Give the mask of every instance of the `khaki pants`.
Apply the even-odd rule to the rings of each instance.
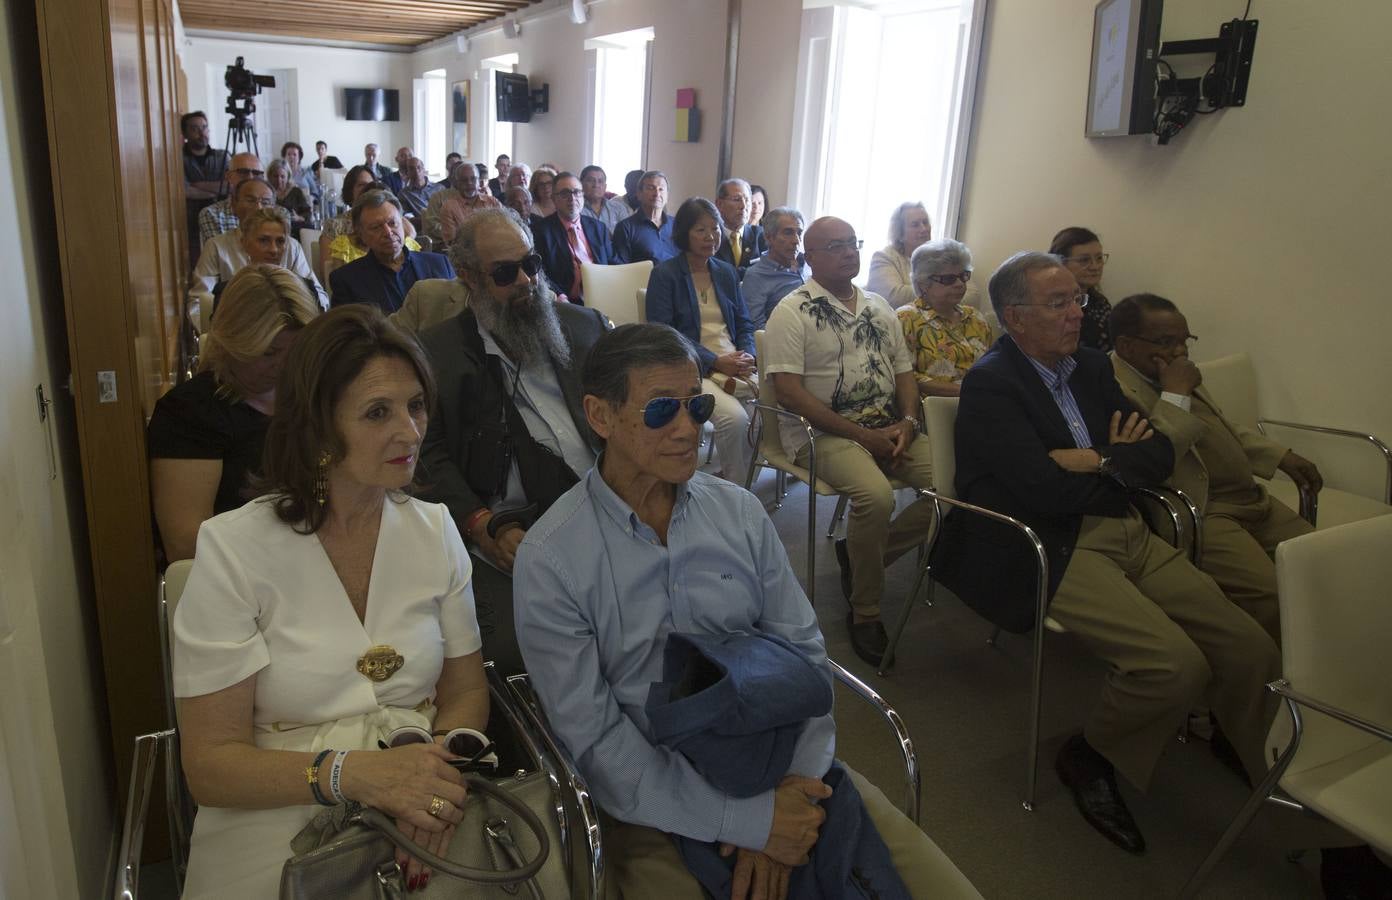
[[[604,846],[609,870],[609,888],[622,900],[705,900],[706,895],[699,883],[687,870],[670,837],[657,829],[620,822],[605,815],[602,821]],[[980,894],[927,835],[890,803],[883,793],[850,768],[846,767],[861,795],[867,811],[890,851],[897,870],[914,898],[979,898]]]
[[[853,575],[851,605],[857,614],[868,617],[879,616],[885,569],[907,551],[921,544],[929,535],[933,506],[929,500],[916,500],[891,522],[895,504],[890,477],[917,488],[932,488],[931,456],[928,441],[920,435],[911,444],[900,467],[892,471],[884,467],[861,445],[841,437],[822,435],[815,439],[818,478],[851,499],[847,527],[847,548]],[[805,446],[796,455],[797,464],[806,468],[810,459],[809,448]]]
[[[1279,646],[1280,640],[1279,605],[1273,557],[1277,545],[1284,540],[1312,532],[1312,527],[1296,513],[1275,499],[1269,499],[1264,507],[1255,507],[1250,514],[1224,506],[1204,516],[1201,569],[1211,576],[1229,598],[1259,623]]]
[[[715,405],[711,420],[714,431],[715,448],[719,457],[722,474],[726,478],[742,485],[747,473],[752,450],[747,437],[749,418],[747,409],[741,401],[739,395],[750,396],[749,388],[741,386],[735,395],[728,394],[716,381],[706,377],[702,382],[702,391],[714,395]]]
[[[1134,509],[1126,518],[1085,517],[1066,571],[1051,604],[1050,614],[1111,666],[1099,700],[1084,729],[1086,740],[1138,788],[1146,789],[1161,752],[1170,743],[1189,710],[1207,698],[1217,720],[1240,755],[1254,783],[1266,774],[1262,747],[1276,707],[1264,685],[1280,676],[1280,654],[1273,641],[1252,618],[1228,600],[1210,577],[1192,567],[1183,554],[1152,534]]]

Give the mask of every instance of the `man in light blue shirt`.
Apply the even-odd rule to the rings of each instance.
[[[830,715],[806,720],[786,776],[775,789],[742,799],[713,787],[682,754],[653,742],[645,709],[651,684],[662,680],[665,642],[672,632],[719,635],[764,633],[783,637],[810,659],[830,683],[822,635],[771,522],[755,497],[729,482],[698,472],[700,427],[713,410],[713,397],[703,394],[695,350],[678,332],[662,324],[624,325],[596,341],[584,368],[584,406],[590,428],[605,445],[596,467],[552,505],[521,542],[516,559],[516,629],[526,665],[554,731],[570,752],[606,814],[605,837],[615,881],[625,897],[704,897],[664,832],[722,845],[722,852],[736,854],[733,897],[739,900],[755,890],[771,898],[784,897],[791,868],[805,863],[826,815],[816,803],[831,792],[821,780],[833,761],[836,728]],[[925,835],[893,808],[878,790],[852,773],[870,815],[914,896],[978,896],[967,881]]]
[[[801,255],[804,220],[800,212],[790,207],[778,207],[768,212],[761,221],[768,244],[768,250],[754,262],[744,274],[741,289],[755,330],[763,329],[772,310],[782,299],[803,285],[812,275]]]

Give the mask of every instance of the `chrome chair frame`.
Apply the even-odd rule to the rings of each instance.
[[[921,806],[921,774],[912,740],[906,724],[896,710],[867,683],[828,657],[828,663],[836,679],[853,692],[871,704],[895,733],[904,767],[906,783],[904,793],[903,811],[916,824],[920,824]]]
[[[1267,425],[1271,425],[1352,439],[1369,443],[1376,450],[1382,454],[1386,468],[1383,502],[1392,506],[1392,448],[1376,436],[1370,433],[1275,419],[1257,418],[1257,429],[1265,434]],[[1299,514],[1309,522],[1312,527],[1316,524],[1318,509],[1318,494],[1299,488],[1300,504]]]
[[[1286,807],[1309,811],[1303,804],[1277,793],[1277,786],[1296,754],[1303,734],[1301,707],[1306,707],[1387,742],[1392,742],[1392,729],[1371,721],[1299,692],[1285,678],[1268,683],[1267,688],[1282,698],[1291,716],[1293,727],[1290,743],[1246,801],[1219,840],[1185,885],[1180,896],[1186,898],[1195,896],[1204,882],[1266,801]]]
[[[134,900],[137,896],[140,862],[145,823],[154,782],[154,770],[161,745],[165,745],[173,755],[176,735],[174,728],[140,735],[136,738],[127,800],[124,816],[115,874],[113,895],[116,900]]]

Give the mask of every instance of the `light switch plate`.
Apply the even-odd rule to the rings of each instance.
[[[114,370],[99,370],[97,374],[98,392],[98,402],[104,404],[117,402],[117,393],[116,374]]]

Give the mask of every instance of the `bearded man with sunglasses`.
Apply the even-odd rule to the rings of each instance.
[[[980,896],[931,840],[871,785],[835,759],[835,723],[830,713],[831,674],[816,617],[796,579],[777,533],[758,500],[740,487],[698,470],[701,427],[714,411],[715,397],[703,391],[696,347],[669,325],[623,325],[596,342],[584,369],[585,413],[605,448],[595,468],[555,503],[524,539],[518,553],[517,631],[529,674],[553,730],[574,758],[602,810],[607,870],[621,897],[678,900],[851,896],[968,898]],[[791,728],[782,753],[768,752],[757,731],[753,743],[736,744],[750,719],[779,715]],[[683,679],[673,678],[673,660],[691,644],[719,648],[731,665],[714,674],[693,663]],[[716,754],[667,738],[664,721],[688,733],[717,722]],[[845,885],[821,881],[829,865],[848,858]],[[825,705],[808,709],[802,699],[825,691]],[[867,866],[867,844],[879,841],[878,854]],[[754,672],[778,688],[761,693]],[[738,716],[724,701],[738,693]],[[791,671],[776,661],[795,658]]]
[[[456,272],[468,295],[468,308],[422,334],[422,342],[432,362],[439,386],[439,401],[421,448],[423,498],[445,504],[475,558],[474,590],[484,652],[506,674],[521,671],[512,617],[512,578],[517,547],[533,523],[593,465],[598,448],[583,411],[580,374],[591,346],[608,328],[600,312],[558,302],[543,273],[528,230],[512,210],[488,209],[476,212],[461,223],[451,250]]]

